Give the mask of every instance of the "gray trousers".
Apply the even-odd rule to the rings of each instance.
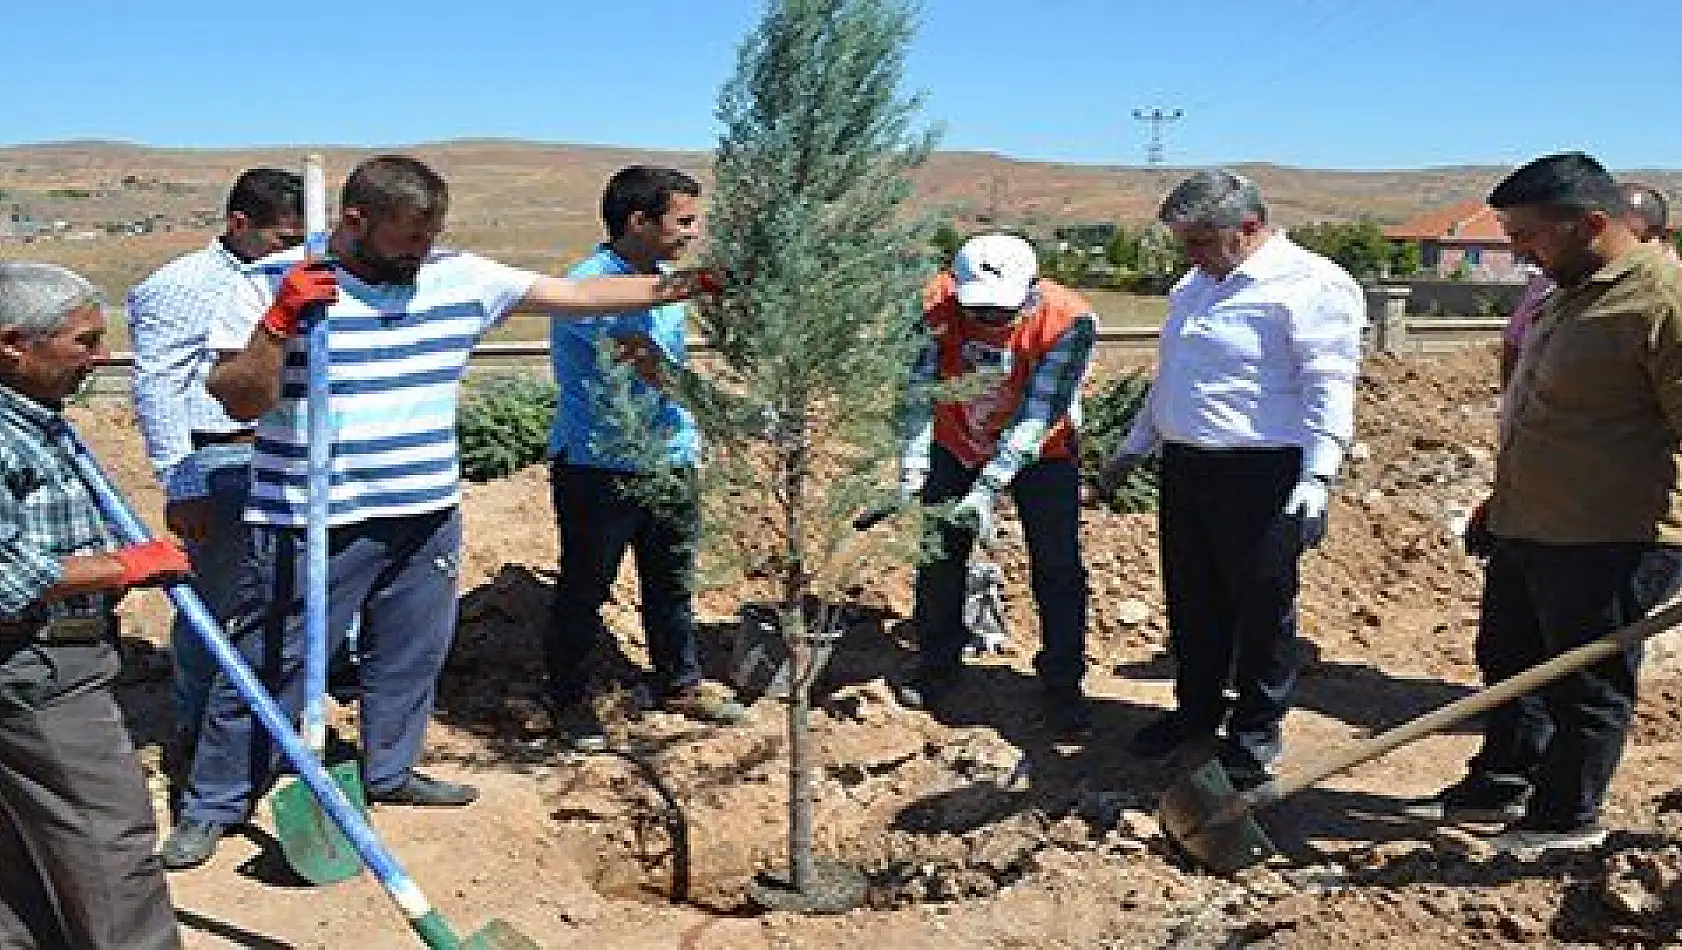
[[[121,665],[115,648],[107,643],[49,645],[13,641],[0,643],[0,949],[69,948],[76,950],[165,950],[181,946],[163,871],[154,853],[156,830],[150,796],[121,713],[110,690]]]

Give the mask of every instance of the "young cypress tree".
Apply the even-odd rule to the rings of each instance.
[[[730,275],[725,295],[692,308],[702,335],[719,354],[699,372],[671,372],[665,382],[695,414],[705,443],[699,477],[706,566],[776,578],[780,592],[776,616],[790,656],[788,731],[790,747],[789,870],[783,907],[822,909],[831,880],[813,856],[813,767],[809,725],[812,684],[841,626],[845,591],[860,580],[873,552],[912,557],[920,546],[920,517],[906,517],[896,529],[860,535],[851,524],[860,510],[883,502],[903,435],[901,424],[909,371],[921,340],[916,331],[923,285],[933,268],[928,251],[932,223],[906,213],[910,171],[926,159],[935,136],[912,127],[919,100],[901,93],[905,54],[915,28],[912,10],[904,0],[768,0],[762,21],[741,45],[733,75],[721,91],[717,113],[724,128],[717,151],[703,262]],[[642,467],[651,498],[676,487],[628,367],[608,373],[607,397],[621,434],[611,449]],[[744,509],[774,511],[768,531],[742,529]]]

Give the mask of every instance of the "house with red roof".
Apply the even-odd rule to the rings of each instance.
[[[1430,211],[1404,223],[1384,227],[1384,235],[1392,241],[1413,241],[1422,247],[1422,272],[1442,277],[1456,277],[1477,281],[1523,281],[1527,276],[1519,263],[1493,209],[1480,199],[1469,200]]]

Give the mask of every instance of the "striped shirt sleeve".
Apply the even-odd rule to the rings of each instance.
[[[1046,437],[1055,421],[1069,412],[1087,371],[1095,342],[1097,321],[1093,314],[1088,313],[1078,318],[1062,335],[1031,375],[1023,400],[1014,417],[1001,433],[994,457],[982,468],[979,483],[995,491],[1001,490],[1013,480],[1021,469],[1037,460]]]

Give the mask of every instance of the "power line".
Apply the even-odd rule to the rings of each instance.
[[[1146,164],[1153,167],[1163,166],[1165,159],[1165,148],[1163,138],[1164,127],[1182,118],[1184,112],[1180,109],[1164,110],[1160,108],[1153,108],[1149,110],[1134,109],[1132,113],[1134,119],[1147,123],[1151,127],[1146,148]]]

